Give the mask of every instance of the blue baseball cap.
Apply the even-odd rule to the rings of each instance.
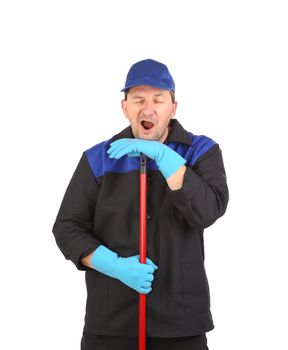
[[[120,92],[126,92],[129,88],[136,86],[149,86],[166,90],[171,90],[175,91],[175,84],[173,79],[166,65],[151,59],[146,59],[136,63],[132,65],[127,75],[125,86]]]

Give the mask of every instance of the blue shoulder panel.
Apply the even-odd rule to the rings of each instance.
[[[190,158],[190,163],[191,165],[195,165],[195,164],[199,158],[207,152],[210,148],[216,144],[217,143],[210,138],[209,138],[203,135],[196,136],[191,133],[189,133],[190,137],[191,135],[192,143]]]
[[[139,158],[130,157],[126,156],[118,160],[109,158],[107,151],[110,147],[111,139],[98,144],[89,149],[85,152],[91,169],[95,177],[103,176],[105,172],[113,172],[117,173],[122,172],[128,172],[134,170],[139,170]]]
[[[191,138],[192,142],[192,145],[189,145],[180,143],[170,142],[168,143],[169,147],[170,147],[184,158],[186,159],[188,164],[194,166],[198,159],[209,150],[212,146],[216,144],[216,142],[209,138],[203,135],[196,136],[191,133],[188,133]]]

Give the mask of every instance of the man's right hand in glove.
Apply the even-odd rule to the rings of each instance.
[[[93,268],[98,271],[104,274],[117,279],[131,288],[142,294],[148,294],[152,290],[151,286],[154,279],[154,272],[158,268],[150,259],[146,258],[146,264],[140,263],[139,259],[139,255],[129,257],[125,258],[119,257],[116,253],[101,245],[94,252],[91,257],[90,263]]]

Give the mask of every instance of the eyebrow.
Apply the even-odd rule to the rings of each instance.
[[[131,99],[142,99],[145,97],[140,95],[136,95],[131,97],[133,98]],[[165,95],[162,93],[156,93],[152,96],[155,97],[162,97]]]
[[[139,96],[135,95],[137,96],[132,96],[132,99],[142,99],[143,97],[144,96]]]

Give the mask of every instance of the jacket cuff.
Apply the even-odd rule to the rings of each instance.
[[[171,199],[175,202],[186,202],[190,201],[201,186],[202,182],[202,179],[194,172],[190,168],[186,166],[186,169],[183,180],[183,184],[181,188],[177,190],[172,191],[171,189],[170,194]]]
[[[88,241],[86,239],[85,242],[79,242],[79,244],[77,244],[77,247],[74,247],[70,256],[70,259],[75,265],[78,270],[83,271],[90,269],[89,267],[83,264],[82,264],[81,260],[93,252],[102,244],[99,240],[95,239],[92,238],[90,242],[86,242]]]

